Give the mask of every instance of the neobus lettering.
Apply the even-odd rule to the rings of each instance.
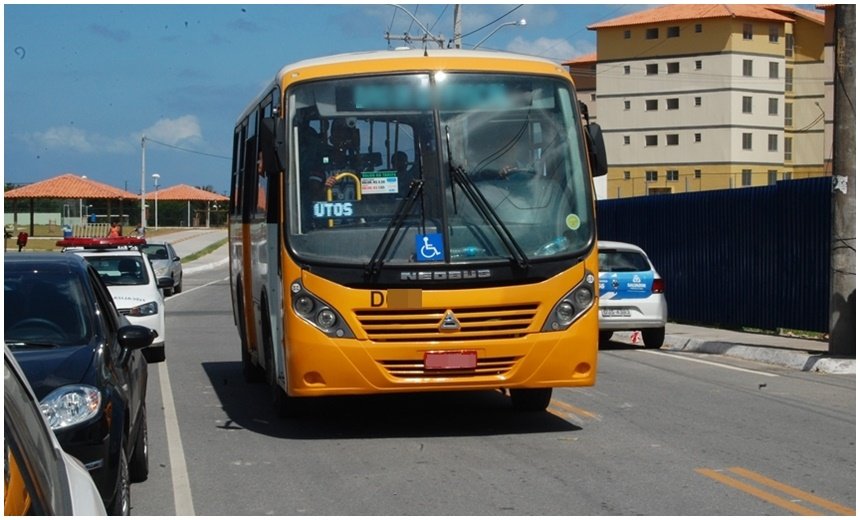
[[[353,208],[351,202],[316,202],[314,205],[314,216],[318,218],[341,217],[348,217],[353,215]]]
[[[417,272],[401,272],[400,280],[405,281],[414,281],[418,280],[425,281],[456,280],[465,280],[491,277],[491,271],[487,269],[482,269],[478,270],[439,271]]]

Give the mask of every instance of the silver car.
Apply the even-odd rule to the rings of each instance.
[[[181,259],[173,247],[169,242],[153,242],[148,240],[146,244],[141,246],[141,250],[146,254],[150,261],[160,286],[168,279],[170,280],[170,288],[165,290],[165,295],[176,294],[182,292],[182,268]]]
[[[4,493],[4,516],[34,515],[89,516],[105,516],[106,512],[99,492],[88,471],[80,461],[63,450],[39,408],[39,403],[22,370],[7,347],[5,351],[4,386],[4,461],[5,478]]]
[[[599,255],[599,304],[600,312],[599,325],[601,342],[608,341],[615,331],[641,331],[642,340],[645,346],[651,348],[658,348],[663,345],[665,337],[665,326],[667,319],[667,305],[664,293],[665,283],[644,251],[636,245],[619,242],[602,241],[598,243]]]

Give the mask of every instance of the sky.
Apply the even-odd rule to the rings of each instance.
[[[390,4],[199,4],[177,5],[139,4],[5,4],[3,11],[4,45],[3,49],[4,183],[30,183],[70,172],[139,194],[143,171],[147,192],[154,190],[153,174],[158,173],[160,189],[180,184],[209,187],[225,195],[229,185],[233,128],[239,114],[281,67],[295,61],[345,52],[392,49],[403,42],[385,40],[385,35],[421,34],[407,10],[435,35],[452,38],[454,4],[401,4],[402,10]],[[612,4],[462,4],[462,47],[505,50],[543,57],[560,63],[595,51],[595,33],[585,27],[649,6]],[[499,26],[525,18],[526,26]]]

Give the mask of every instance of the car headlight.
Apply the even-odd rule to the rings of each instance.
[[[290,288],[292,295],[292,307],[295,314],[330,337],[343,338],[355,338],[354,334],[340,315],[329,305],[305,289],[299,281],[294,281]]]
[[[142,305],[134,307],[129,310],[128,315],[137,317],[154,315],[158,313],[158,304],[155,302],[149,302]]]
[[[594,305],[596,292],[595,287],[595,277],[591,272],[586,271],[582,281],[556,303],[543,326],[542,330],[546,332],[565,330],[575,321]]]
[[[102,396],[99,390],[93,387],[84,385],[70,385],[56,389],[47,395],[40,403],[40,409],[52,430],[57,430],[83,422],[97,415],[100,409]]]

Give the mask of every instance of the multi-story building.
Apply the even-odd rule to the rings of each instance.
[[[596,86],[597,115],[604,134],[610,165],[606,195],[611,198],[765,185],[785,179],[824,175],[825,113],[824,15],[792,6],[723,4],[677,4],[643,11],[588,26],[597,33]]]

